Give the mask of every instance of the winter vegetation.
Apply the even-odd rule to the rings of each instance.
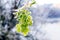
[[[53,4],[45,4],[45,3],[42,5],[37,4],[38,2],[37,0],[35,4],[35,2],[32,2],[32,0],[2,0],[4,1],[0,0],[0,40],[60,40],[59,36],[60,38],[60,30],[59,32],[60,28],[59,25],[60,27],[60,9],[57,7],[60,7]],[[22,18],[21,16],[22,14]],[[33,4],[35,5],[32,5]],[[26,21],[27,20],[29,21]]]

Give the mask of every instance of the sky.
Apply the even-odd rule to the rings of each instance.
[[[55,4],[60,3],[60,0],[36,0],[36,2],[40,5],[47,4],[51,4],[49,3]]]

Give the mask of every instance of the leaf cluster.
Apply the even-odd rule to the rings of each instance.
[[[19,32],[21,32],[25,37],[28,33],[29,31],[29,26],[31,26],[33,22],[32,23],[32,18],[30,14],[31,14],[31,12],[27,10],[23,9],[23,10],[18,11],[20,12],[16,12],[17,21],[20,23],[16,24],[16,31]]]

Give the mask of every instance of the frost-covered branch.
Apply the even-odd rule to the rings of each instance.
[[[33,1],[28,1],[25,5],[20,8],[16,9],[13,10],[16,12],[20,11],[18,10],[26,9],[27,7],[27,9],[32,6],[32,5],[36,3],[36,1],[32,0]]]

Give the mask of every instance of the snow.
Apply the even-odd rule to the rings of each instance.
[[[52,23],[54,24],[48,23],[44,24],[45,28],[44,28],[47,32],[47,34],[50,38],[52,40],[60,40],[60,22],[56,23]]]

